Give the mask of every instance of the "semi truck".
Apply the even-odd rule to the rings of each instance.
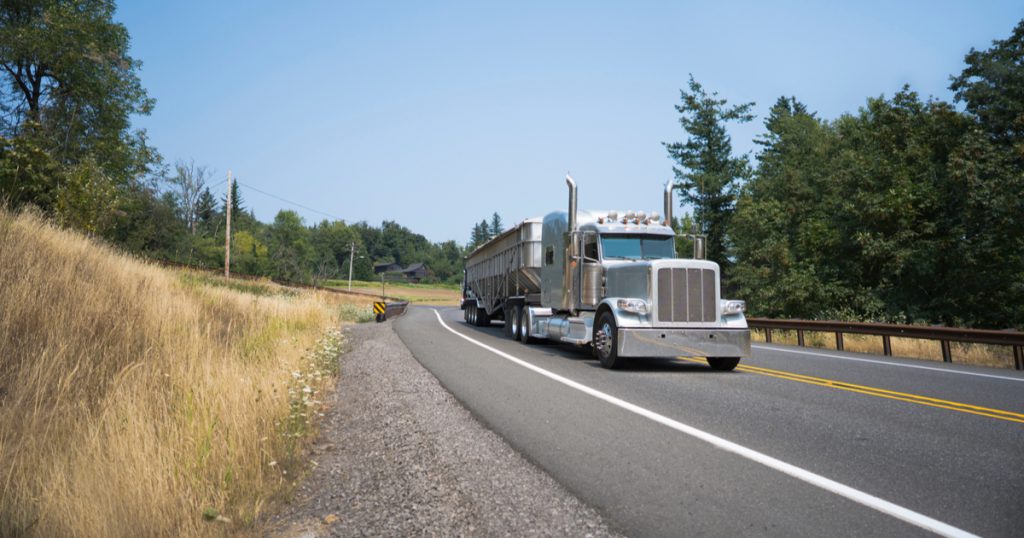
[[[629,358],[704,357],[712,369],[726,371],[734,369],[742,358],[750,356],[750,334],[745,317],[745,301],[721,299],[720,266],[704,257],[704,238],[695,234],[693,257],[677,258],[672,224],[673,182],[665,184],[663,214],[628,211],[583,211],[577,209],[577,186],[571,175],[565,176],[569,192],[568,211],[555,211],[541,218],[527,218],[478,247],[466,256],[461,306],[467,324],[489,327],[492,321],[503,320],[505,336],[529,344],[543,339],[590,348],[604,368],[615,369],[624,366]]]

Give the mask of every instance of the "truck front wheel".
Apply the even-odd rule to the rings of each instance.
[[[736,368],[740,360],[740,357],[708,357],[707,361],[711,369],[718,371],[731,371]]]
[[[599,316],[598,321],[594,328],[593,345],[594,352],[603,367],[610,369],[615,369],[620,368],[625,364],[626,359],[618,356],[617,349],[617,329],[614,317],[611,312],[606,311]]]

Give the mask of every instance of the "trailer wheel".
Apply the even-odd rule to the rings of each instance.
[[[464,321],[468,323],[469,321],[469,309],[464,307],[463,306]]]
[[[467,308],[467,323],[471,325],[476,325],[476,306],[471,307]]]
[[[510,336],[517,341],[521,340],[521,335],[522,321],[521,317],[523,310],[523,308],[519,306],[510,307],[512,308],[509,316],[506,320],[506,324],[510,326]]]
[[[730,371],[734,370],[740,361],[740,357],[708,357],[707,361],[711,369],[718,371]]]
[[[603,367],[610,369],[617,369],[622,367],[626,363],[626,359],[618,356],[617,351],[617,329],[614,317],[611,312],[605,311],[599,316],[597,324],[594,327],[593,346],[594,352]]]

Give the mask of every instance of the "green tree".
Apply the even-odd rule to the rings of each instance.
[[[271,260],[270,265],[273,276],[290,281],[305,281],[309,279],[315,260],[315,254],[309,242],[309,231],[304,225],[301,218],[295,211],[281,209],[275,217],[273,224],[269,227],[269,249]]]
[[[835,122],[836,135],[842,141],[830,166],[836,188],[832,221],[842,241],[832,251],[838,269],[851,293],[849,307],[864,317],[904,321],[941,319],[944,308],[933,301],[949,296],[949,263],[944,262],[942,253],[949,251],[957,237],[957,221],[962,214],[958,192],[950,190],[948,160],[969,125],[966,118],[941,101],[922,102],[916,93],[905,87],[890,100],[880,98],[870,99],[856,116],[846,115]]]
[[[55,203],[57,194],[56,187],[63,178],[61,165],[47,152],[45,140],[39,137],[36,130],[32,130],[28,133],[10,138],[0,136],[0,202],[8,204],[13,207],[19,207],[31,203],[46,211],[51,210]]]
[[[504,229],[503,222],[499,214],[497,212],[493,213],[489,227],[489,231],[492,237],[499,235]]]
[[[994,41],[992,47],[984,51],[979,51],[972,48],[965,58],[967,66],[958,76],[952,77],[951,90],[955,92],[956,100],[964,103],[967,111],[977,117],[985,131],[990,134],[997,143],[1016,146],[1018,160],[1024,160],[1024,20],[1020,20],[1008,39]]]
[[[94,190],[106,191],[100,183],[109,183],[124,194],[129,183],[151,172],[160,159],[147,144],[144,132],[131,130],[131,115],[150,113],[154,101],[146,95],[137,74],[140,64],[128,55],[129,36],[124,26],[113,21],[114,2],[106,0],[21,0],[0,2],[0,109],[0,131],[6,139],[27,139],[32,148],[46,153],[57,167],[46,166],[38,173],[3,178],[1,196],[49,207],[56,200],[51,191],[67,177]],[[91,221],[89,217],[65,219]]]
[[[326,263],[325,259],[330,258],[334,260],[333,265],[347,277],[348,266],[351,250],[350,245],[355,245],[356,256],[365,255],[361,238],[355,229],[346,225],[345,221],[331,221],[323,220],[311,229],[311,244],[317,254],[318,259],[325,261],[322,267],[329,267],[331,263]]]
[[[243,230],[232,234],[232,256],[231,263],[233,272],[250,275],[268,276],[270,271],[270,253],[268,247],[251,233]]]
[[[207,186],[200,195],[196,203],[196,217],[199,230],[206,235],[213,235],[216,230],[216,226],[220,216],[215,198]]]
[[[753,102],[728,107],[727,100],[717,98],[717,92],[708,93],[691,75],[689,79],[689,91],[680,90],[682,104],[674,106],[680,115],[679,122],[688,136],[685,142],[663,143],[669,155],[676,163],[673,169],[683,205],[691,205],[699,230],[707,236],[707,256],[727,269],[730,264],[727,250],[729,221],[734,210],[736,191],[740,183],[751,174],[747,156],[733,157],[730,137],[726,130],[726,122],[747,122],[753,119],[750,109],[754,106]]]
[[[467,246],[467,250],[472,250],[482,245],[491,239],[495,234],[487,220],[485,219],[479,223],[475,224],[471,234],[470,242]],[[500,224],[500,217],[498,217],[498,224]]]
[[[820,316],[822,309],[839,302],[843,286],[839,283],[833,253],[841,240],[831,221],[835,200],[830,158],[836,139],[829,125],[815,117],[806,106],[792,97],[779,97],[765,121],[766,133],[755,141],[761,146],[756,173],[742,188],[730,231],[737,262],[733,270],[733,283],[739,296],[747,300],[751,313],[759,316],[813,318]]]
[[[951,279],[951,288],[958,291],[955,304],[949,306],[969,314],[969,322],[995,328],[1024,326],[1024,262],[1024,20],[1018,22],[1009,39],[994,41],[992,47],[984,51],[971,50],[964,59],[967,66],[959,76],[952,78],[951,90],[977,123],[963,139],[949,161],[955,190],[957,214],[961,217],[955,230],[954,269],[958,269]]]
[[[241,216],[245,214],[242,197],[241,196],[238,182],[233,180],[231,185],[232,217]],[[227,208],[227,193],[221,200],[221,207]]]

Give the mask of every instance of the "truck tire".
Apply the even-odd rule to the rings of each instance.
[[[525,306],[519,309],[519,340],[524,344],[528,345],[536,342],[536,338],[532,337],[530,332],[529,313],[529,306]]]
[[[519,306],[513,306],[511,309],[508,317],[506,323],[509,328],[509,335],[512,339],[517,341],[521,340],[522,314],[523,308]]]
[[[740,357],[708,357],[707,361],[711,369],[718,371],[731,371],[736,368],[740,360]]]
[[[485,327],[490,325],[490,318],[484,308],[477,307],[475,316],[476,326]]]
[[[605,311],[599,316],[598,321],[594,326],[593,345],[594,353],[599,360],[602,366],[609,369],[617,369],[622,367],[626,363],[626,359],[618,356],[617,351],[617,328],[614,316],[611,312]]]

